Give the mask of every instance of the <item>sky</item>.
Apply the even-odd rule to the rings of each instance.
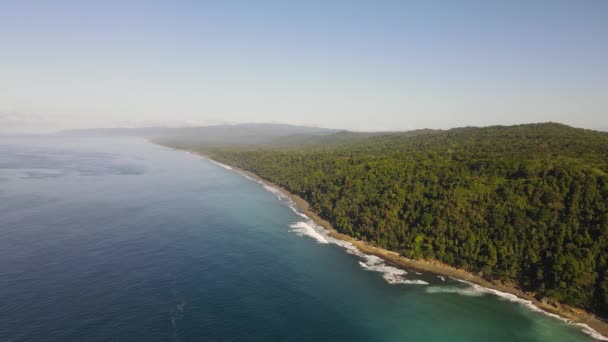
[[[40,131],[72,128],[168,125],[200,125],[248,122],[286,123],[358,130],[401,130],[554,121],[585,128],[608,130],[608,0],[416,1],[364,0],[250,1],[155,1],[113,0],[88,1],[0,0],[0,131]]]

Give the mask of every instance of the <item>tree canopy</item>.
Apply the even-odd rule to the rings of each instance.
[[[341,132],[293,144],[284,143],[267,146],[184,146],[173,141],[173,146],[199,149],[213,158],[248,170],[297,194],[310,203],[313,210],[332,223],[337,230],[412,258],[435,259],[495,279],[516,283],[522,288],[565,303],[585,308],[605,316],[608,310],[608,134],[552,123],[478,128],[468,127],[442,131],[426,130],[400,133],[368,134]]]

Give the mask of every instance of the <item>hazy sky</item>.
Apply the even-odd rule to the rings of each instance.
[[[608,129],[608,0],[499,1],[263,1],[37,1],[0,1],[0,130],[47,129],[99,126],[202,124],[229,122],[278,122],[363,130],[433,128],[546,121],[557,121],[581,127]]]

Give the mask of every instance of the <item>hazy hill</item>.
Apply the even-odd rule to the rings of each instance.
[[[108,128],[81,130],[64,131],[60,133],[66,135],[89,136],[124,136],[143,137],[165,142],[172,142],[184,144],[265,144],[281,137],[286,137],[294,135],[319,136],[335,133],[338,130],[327,129],[314,127],[279,124],[262,124],[252,123],[250,124],[220,125],[196,127],[181,127],[177,128],[157,127],[135,128]]]

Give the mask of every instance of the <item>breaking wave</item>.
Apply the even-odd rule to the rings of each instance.
[[[597,340],[608,341],[608,338],[595,330],[588,325],[583,323],[578,323],[571,320],[546,311],[533,304],[532,301],[520,298],[513,294],[485,287],[461,279],[451,278],[454,280],[467,285],[469,287],[443,286],[433,286],[425,288],[427,293],[454,293],[466,296],[472,296],[476,297],[489,294],[497,296],[502,300],[513,302],[524,306],[532,311],[554,318],[566,323],[580,328],[582,332]]]
[[[290,225],[291,229],[289,230],[295,233],[299,236],[307,236],[312,238],[318,242],[318,243],[327,244],[329,243],[325,236],[315,230],[311,225],[306,222],[297,222]]]
[[[233,170],[232,167],[229,166],[218,162],[213,160],[209,159],[211,162],[215,164],[228,170]]]
[[[485,292],[479,291],[473,288],[466,288],[451,286],[430,286],[425,289],[426,292],[431,294],[440,293],[452,293],[459,294],[464,296],[477,297],[485,295]]]
[[[186,151],[186,153],[192,154],[192,155],[203,158],[214,164],[215,164],[228,170],[232,170],[234,169],[230,166],[219,162],[208,157],[204,155],[202,155],[192,151]]]
[[[264,187],[264,189],[273,194],[280,200],[289,198],[288,197],[288,196],[284,194],[281,190],[274,187],[268,185],[262,182],[258,182]]]
[[[371,271],[381,273],[383,278],[390,284],[400,284],[427,285],[428,283],[422,280],[416,279],[406,279],[407,271],[386,264],[384,260],[376,256],[363,253],[355,246],[349,242],[331,237],[325,229],[317,224],[306,215],[300,212],[297,208],[295,204],[286,196],[281,199],[287,199],[289,208],[296,214],[307,221],[300,221],[290,225],[292,231],[301,236],[308,236],[323,244],[332,244],[345,249],[347,253],[354,255],[362,259],[358,262],[362,268],[367,271]]]
[[[390,284],[402,284],[427,285],[428,283],[422,280],[416,279],[407,279],[404,277],[407,273],[406,271],[393,266],[386,265],[385,261],[377,256],[365,254],[350,242],[331,237],[326,229],[316,223],[309,217],[305,214],[299,211],[296,205],[290,197],[280,189],[272,186],[260,180],[252,178],[242,172],[235,170],[240,174],[251,180],[253,180],[262,185],[264,189],[273,194],[290,208],[293,212],[304,220],[296,222],[290,225],[290,231],[300,236],[310,237],[320,244],[332,244],[345,249],[347,253],[357,256],[363,260],[358,262],[364,270],[381,273],[383,278]]]
[[[386,265],[385,261],[377,256],[371,255],[367,255],[363,254],[362,257],[365,261],[359,261],[359,263],[364,270],[369,271],[377,272],[381,273],[383,277],[388,283],[393,284],[406,284],[427,285],[428,283],[424,281],[420,280],[414,280],[406,279],[407,271],[398,268],[393,266]]]
[[[325,229],[317,224],[305,214],[300,212],[289,196],[279,189],[271,186],[261,180],[252,178],[245,173],[201,155],[196,154],[226,169],[235,171],[247,179],[252,180],[262,185],[264,189],[276,195],[278,199],[287,204],[290,209],[297,215],[306,220],[297,222],[290,225],[290,230],[300,236],[307,236],[315,239],[318,243],[336,245],[345,249],[347,253],[358,256],[362,259],[359,263],[364,270],[382,273],[383,278],[390,284],[428,285],[428,282],[418,279],[406,279],[407,272],[396,267],[386,265],[385,261],[377,256],[365,254],[350,242],[332,238]],[[522,299],[512,294],[484,287],[456,278],[452,279],[470,286],[466,288],[451,286],[430,286],[426,288],[426,293],[453,293],[466,296],[477,297],[489,294],[495,295],[502,299],[523,305],[531,310],[554,318],[578,327],[586,334],[598,340],[608,341],[608,338],[584,323],[578,323],[541,309],[528,300]],[[441,276],[437,277],[443,281],[446,279]],[[419,271],[414,274],[420,275]]]

